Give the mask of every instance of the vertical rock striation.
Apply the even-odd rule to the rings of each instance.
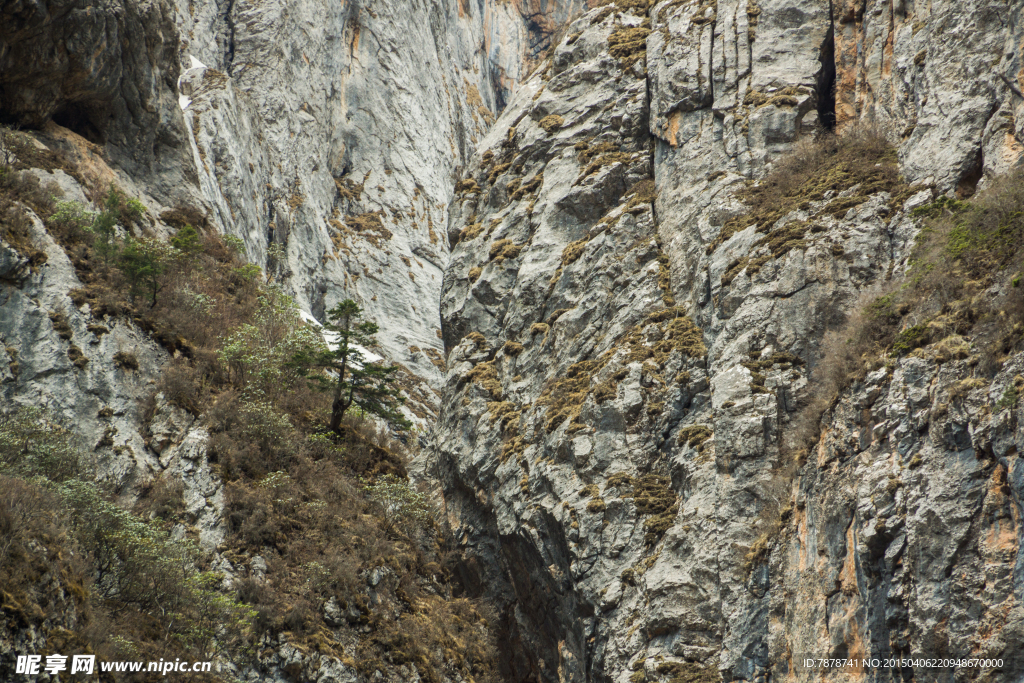
[[[440,335],[436,310],[448,250],[444,233],[452,188],[473,147],[536,56],[553,24],[578,9],[579,1],[519,3],[497,2],[306,2],[179,3],[177,10],[183,38],[182,92],[190,101],[184,109],[203,190],[225,231],[243,238],[250,255],[293,290],[302,306],[318,317],[343,298],[355,298],[381,327],[387,355],[436,388],[440,378]],[[414,390],[417,417],[424,419],[436,408],[432,390]]]
[[[798,408],[817,391],[809,376],[822,354],[822,337],[869,291],[904,272],[919,222],[912,211],[946,190],[970,194],[982,178],[1004,171],[1020,158],[1020,5],[968,4],[719,2],[609,2],[572,24],[549,65],[527,82],[484,141],[452,207],[449,235],[455,243],[440,306],[449,368],[436,439],[451,516],[464,535],[467,574],[504,605],[514,674],[544,680],[812,680],[821,673],[801,666],[802,657],[973,656],[1005,659],[994,680],[1015,680],[1021,670],[1014,647],[1022,625],[1019,432],[1010,414],[985,412],[1014,373],[1014,359],[979,396],[960,403],[943,398],[969,369],[924,355],[899,361],[855,386],[824,419],[824,436],[803,465],[784,450]],[[808,146],[821,127],[849,128],[864,124],[880,155],[858,175],[809,175],[807,196],[758,206],[741,190]],[[911,672],[858,668],[836,673],[836,680],[895,680]],[[639,148],[652,149],[640,168]],[[881,154],[887,139],[896,157]]]

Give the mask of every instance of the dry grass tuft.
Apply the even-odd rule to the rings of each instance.
[[[541,119],[538,124],[546,133],[551,134],[563,127],[565,121],[562,116],[555,114],[551,114]]]
[[[785,235],[773,236],[773,227],[784,216],[797,209],[809,209],[811,200],[822,200],[827,191],[839,192],[858,186],[855,196],[834,199],[826,211],[837,213],[864,202],[873,192],[886,191],[893,195],[893,202],[901,202],[907,195],[907,187],[900,176],[895,151],[877,129],[857,126],[839,135],[824,135],[816,140],[805,139],[799,142],[791,153],[775,163],[770,173],[758,183],[739,192],[737,196],[748,208],[746,212],[727,221],[718,235],[706,248],[709,254],[733,235],[753,224],[759,232],[767,234],[766,241],[771,247],[774,258],[797,246],[810,226],[804,225],[790,227]]]
[[[618,59],[622,68],[626,70],[633,66],[639,60],[646,57],[646,39],[651,32],[648,21],[646,26],[632,27],[620,26],[608,36],[609,54]]]

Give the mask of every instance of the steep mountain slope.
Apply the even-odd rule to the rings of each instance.
[[[262,609],[258,653],[230,674],[264,681],[471,680],[495,675],[493,639],[502,675],[513,681],[1018,681],[1024,670],[1021,426],[1021,213],[995,211],[1000,175],[1019,168],[1024,145],[1024,4],[1019,0],[742,0],[222,0],[34,0],[0,7],[0,122],[26,129],[0,141],[0,385],[5,406],[34,406],[75,429],[101,480],[124,505],[154,506],[154,486],[179,491],[166,526],[202,545],[226,595]],[[401,365],[410,414],[426,430],[419,477],[437,476],[451,531],[392,538],[354,482],[369,469],[402,471],[389,448],[321,438],[317,403],[294,376],[262,384],[259,397],[219,357],[225,336],[276,296],[245,258],[316,317],[351,296],[382,326],[383,353]],[[114,183],[122,192],[119,236],[170,238],[191,224],[210,234],[160,306],[145,310],[112,285],[84,220],[48,196],[99,206]],[[30,587],[1,605],[0,653],[7,660],[89,620],[82,571],[62,554],[59,525],[19,542]],[[861,666],[867,657],[996,658],[1002,667]],[[192,316],[214,326],[203,343],[177,333]],[[835,672],[803,665],[820,657],[856,660]],[[494,604],[496,614],[459,599],[459,591]],[[179,327],[153,324],[170,310]]]
[[[484,141],[453,209],[449,235],[460,235],[445,282],[441,312],[449,367],[436,438],[450,513],[465,535],[468,573],[503,605],[516,677],[546,680],[812,680],[821,672],[802,667],[803,657],[857,657],[858,665],[834,674],[835,680],[890,680],[912,672],[860,667],[861,656],[1003,657],[1003,670],[957,674],[1016,681],[1022,627],[1020,433],[1012,416],[991,405],[1012,383],[1019,356],[1009,357],[997,373],[935,351],[879,365],[825,414],[820,442],[803,441],[818,425],[804,408],[829,390],[812,371],[826,354],[823,334],[856,308],[859,298],[905,273],[925,206],[946,190],[968,194],[1021,158],[1021,5],[848,3],[720,2],[610,2],[573,23],[549,65],[527,83]],[[836,122],[849,133],[837,143],[813,144],[819,125]],[[960,379],[985,391],[955,405]],[[1008,297],[1008,280],[995,280],[987,296]],[[918,677],[951,681],[953,673],[915,670]],[[743,182],[768,175],[760,189]]]
[[[387,333],[381,337],[389,356],[427,384],[414,391],[413,415],[422,420],[434,411],[435,397],[427,386],[439,383],[440,345],[436,308],[447,251],[442,228],[454,183],[469,151],[545,44],[552,29],[580,7],[578,0],[522,3],[451,2],[328,3],[126,3],[34,2],[3,9],[3,121],[36,127],[53,121],[102,146],[123,185],[142,197],[154,220],[168,211],[192,206],[218,231],[243,239],[248,256],[293,292],[302,307],[319,318],[340,299],[356,297]]]

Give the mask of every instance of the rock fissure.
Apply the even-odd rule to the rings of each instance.
[[[80,245],[53,243],[44,189],[88,205],[115,183],[146,207],[124,235],[178,237],[186,224],[220,234],[318,320],[341,299],[355,298],[382,327],[380,353],[401,367],[422,452],[409,469],[441,495],[452,532],[447,566],[467,595],[490,603],[508,680],[548,683],[816,680],[801,657],[973,656],[1004,661],[1003,668],[956,674],[1013,683],[1023,670],[1024,615],[1019,604],[1022,558],[1019,396],[1024,386],[1014,271],[1019,218],[1000,209],[1018,200],[998,179],[1021,163],[1022,146],[1020,0],[1009,0],[1004,15],[979,2],[885,3],[784,0],[616,0],[588,10],[578,1],[380,2],[375,4],[128,2],[123,9],[47,0],[0,13],[0,120],[30,127],[32,140],[75,161],[61,166],[23,145],[13,175],[0,175],[0,380],[5,404],[43,404],[75,423],[111,482],[129,499],[155,481],[181,481],[200,542],[215,549],[231,526],[216,470],[230,466],[223,439],[165,395],[139,403],[158,381],[192,406],[177,373],[204,362],[192,341],[131,321],[85,266]],[[367,602],[322,607],[331,624],[359,623],[345,644],[302,632],[302,614],[260,646],[258,675],[273,680],[467,680],[459,643],[447,643],[440,668],[394,620],[430,631],[427,603],[376,601],[414,574],[396,556],[367,575]],[[225,577],[274,572],[276,536],[257,557],[215,556]],[[860,669],[836,675],[879,683],[926,674]],[[934,275],[968,252],[977,263],[936,284]],[[232,276],[231,292],[246,292],[247,265]],[[1003,192],[1001,202],[974,204],[988,192]],[[854,342],[853,322],[876,338]],[[277,522],[307,514],[274,508]],[[451,625],[480,616],[466,608]]]

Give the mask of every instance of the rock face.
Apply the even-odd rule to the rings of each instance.
[[[436,386],[440,379],[440,331],[435,310],[448,253],[444,232],[452,188],[478,136],[487,129],[553,25],[580,7],[579,0],[531,3],[395,2],[178,4],[177,13],[184,41],[181,89],[201,186],[225,231],[243,238],[251,258],[288,284],[303,307],[318,317],[343,298],[355,298],[379,324],[388,356]],[[435,409],[432,391],[421,399],[423,419]]]
[[[34,220],[32,237],[37,248],[45,253],[48,259],[33,273],[27,269],[18,286],[4,287],[0,319],[0,337],[6,362],[0,378],[5,405],[33,405],[46,408],[58,419],[74,427],[87,450],[98,453],[97,469],[100,476],[125,487],[150,477],[162,468],[140,432],[141,399],[150,391],[149,379],[158,375],[167,355],[149,337],[132,325],[119,321],[109,326],[96,323],[78,308],[68,293],[82,286],[66,253],[46,232],[41,222]]]
[[[905,359],[854,387],[824,419],[822,439],[799,470],[782,450],[798,407],[817,389],[807,378],[820,357],[823,333],[878,284],[903,273],[919,223],[911,211],[945,191],[967,192],[1020,159],[1020,29],[1021,5],[885,3],[737,3],[610,3],[573,22],[549,65],[527,82],[483,141],[451,211],[452,255],[440,306],[449,367],[435,440],[451,518],[464,536],[467,575],[503,605],[513,675],[544,680],[811,680],[820,677],[802,658],[857,657],[858,667],[836,674],[836,680],[893,680],[911,673],[859,667],[859,657],[998,657],[1005,661],[992,680],[1016,681],[1022,668],[1015,648],[1022,626],[1021,482],[1015,444],[1024,437],[1011,415],[978,394],[950,400],[968,367],[921,358]],[[851,183],[811,197],[763,225],[729,223],[749,211],[735,194],[813,136],[820,124],[846,126],[867,121],[896,148],[903,177],[917,186]],[[1014,375],[1016,359],[986,389],[992,399]],[[927,37],[951,32],[941,48]]]
[[[1018,681],[1024,668],[1024,574],[1020,408],[1002,398],[1024,388],[1024,358],[1010,357],[994,380],[978,383],[967,359],[940,359],[926,352],[892,362],[851,387],[823,416],[821,440],[799,460],[784,452],[798,407],[818,390],[808,378],[821,358],[824,331],[882,283],[903,276],[920,223],[912,211],[944,192],[966,194],[1018,163],[1024,150],[1024,2],[1006,1],[616,0],[601,2],[567,25],[549,60],[539,58],[557,27],[586,9],[583,0],[277,0],[200,3],[183,0],[37,0],[0,8],[0,120],[38,128],[82,162],[82,183],[56,169],[32,171],[77,200],[95,199],[114,180],[144,199],[153,232],[169,234],[182,210],[243,242],[246,253],[317,318],[343,298],[356,298],[381,326],[386,355],[424,381],[408,388],[415,418],[427,426],[448,512],[465,551],[462,578],[471,591],[496,601],[511,680],[605,681],[936,680]],[[183,480],[185,505],[206,546],[220,542],[223,493],[205,458],[206,434],[190,416],[157,398],[144,436],[139,402],[168,359],[165,352],[127,323],[98,329],[68,294],[80,284],[65,254],[33,219],[30,238],[37,259],[0,242],[0,382],[5,403],[43,405],[75,425],[97,454],[101,473],[126,491],[162,472]],[[826,128],[870,125],[896,149],[902,181],[841,183],[759,222],[741,193]],[[269,676],[351,681],[354,670],[282,643],[268,657]],[[1002,658],[1001,670],[861,668],[861,657]],[[822,675],[803,660],[854,657],[859,664]],[[39,633],[24,631],[15,646],[37,645]]]
[[[51,120],[103,146],[118,172],[117,180],[141,194],[155,216],[168,210],[196,206],[216,230],[242,238],[249,257],[294,293],[303,308],[322,320],[325,311],[344,298],[355,298],[380,325],[387,355],[427,383],[414,390],[413,417],[423,421],[436,410],[436,396],[426,386],[440,383],[441,345],[436,310],[448,250],[443,229],[453,188],[471,148],[547,44],[553,29],[582,8],[582,0],[385,2],[199,3],[158,0],[151,2],[31,2],[4,9],[1,33],[0,119],[33,127]]]
[[[0,11],[0,122],[38,128],[51,121],[72,130],[104,148],[107,156],[121,168],[127,178],[137,179],[148,195],[163,204],[189,203],[195,199],[195,172],[187,154],[187,132],[176,103],[178,32],[169,4],[161,0],[132,3],[114,1],[95,3],[78,0],[37,1],[6,3]]]

